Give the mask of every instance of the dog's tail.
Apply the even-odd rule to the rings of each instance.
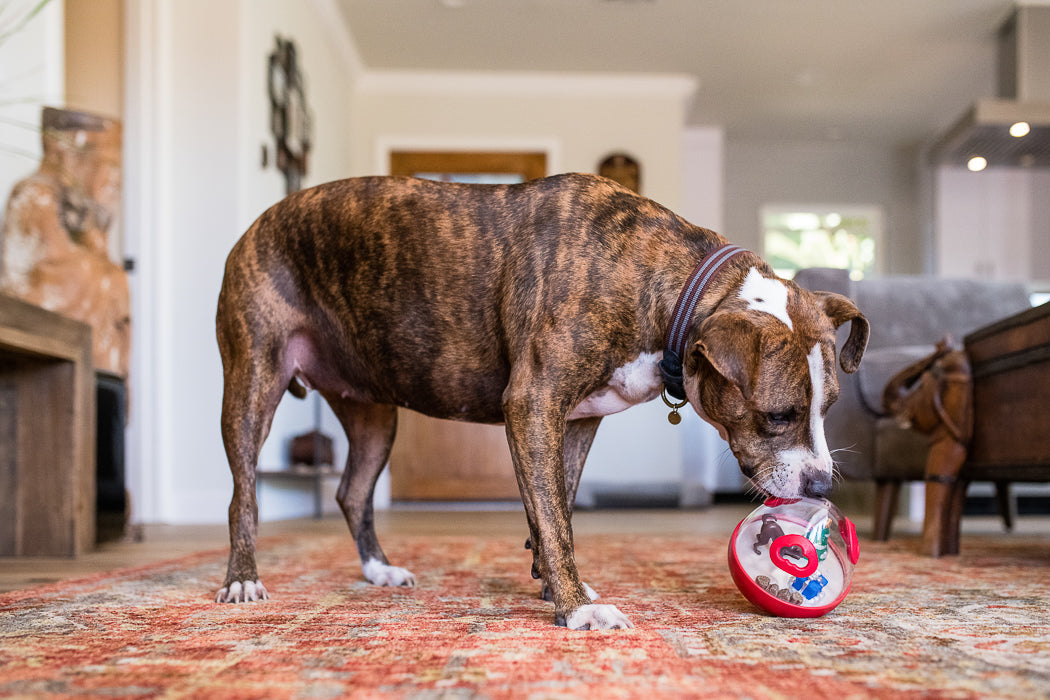
[[[300,383],[294,376],[289,382],[288,387],[288,391],[295,397],[299,399],[305,399],[308,394],[307,388]]]

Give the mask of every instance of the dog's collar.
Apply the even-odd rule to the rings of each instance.
[[[695,309],[719,269],[733,258],[748,251],[741,247],[729,244],[725,244],[712,250],[703,257],[692,272],[677,299],[667,331],[663,358],[659,365],[665,387],[666,393],[680,401],[686,401],[684,384],[682,359],[685,355],[685,346],[692,317]]]

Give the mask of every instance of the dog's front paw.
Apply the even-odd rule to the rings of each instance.
[[[370,559],[362,568],[365,578],[374,585],[381,586],[401,586],[414,587],[416,583],[416,578],[414,574],[406,569],[383,563],[375,559]]]
[[[566,625],[569,629],[580,630],[627,629],[633,628],[633,624],[615,606],[606,604],[591,604],[581,606],[571,613],[566,620]]]
[[[235,603],[261,601],[269,598],[268,593],[260,580],[254,581],[235,581],[224,587],[219,590],[216,597],[216,602],[221,603]]]

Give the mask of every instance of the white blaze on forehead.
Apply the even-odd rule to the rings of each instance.
[[[831,458],[824,431],[824,421],[821,410],[824,398],[826,379],[824,362],[820,343],[816,343],[808,355],[808,362],[812,388],[812,397],[810,411],[810,427],[814,454],[822,464],[831,464]]]
[[[827,381],[821,346],[818,342],[808,354],[807,361],[812,389],[809,424],[812,445],[810,449],[800,446],[782,451],[777,456],[777,467],[757,482],[759,487],[774,495],[786,498],[804,497],[804,473],[816,470],[831,474],[833,466],[824,431],[824,419],[821,413]]]
[[[761,275],[756,268],[751,268],[742,284],[739,294],[740,298],[746,301],[750,309],[767,313],[780,320],[793,330],[792,322],[787,310],[788,289],[780,280],[767,278]]]

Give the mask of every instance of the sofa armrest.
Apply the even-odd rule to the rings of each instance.
[[[813,267],[799,270],[793,280],[802,287],[811,291],[824,291],[836,293],[849,297],[851,296],[851,281],[847,270],[837,268]]]

